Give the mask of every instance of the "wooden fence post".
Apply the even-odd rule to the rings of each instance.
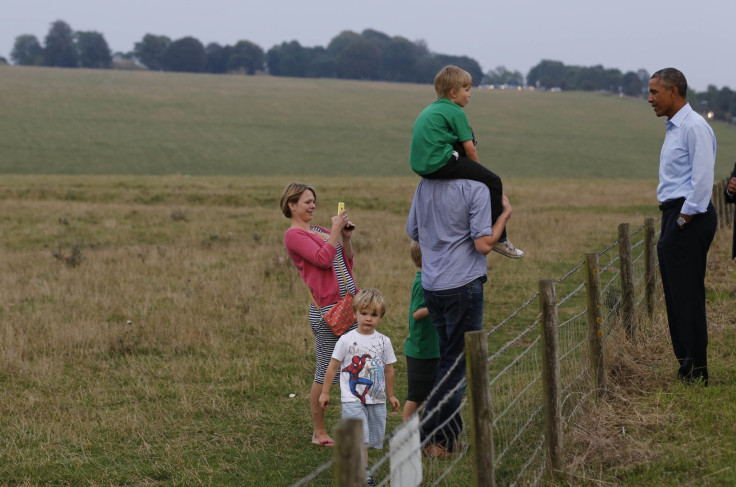
[[[473,468],[473,487],[495,487],[493,428],[493,416],[491,404],[490,383],[488,368],[488,345],[486,333],[482,331],[465,333],[466,364],[468,389],[470,393],[470,412],[471,426],[470,433]]]
[[[654,312],[656,300],[655,294],[656,286],[656,258],[657,260],[655,237],[655,220],[652,218],[645,218],[645,239],[644,243],[645,247],[644,251],[645,265],[645,292],[646,310],[650,325],[654,322]]]
[[[539,280],[541,313],[542,315],[541,330],[543,361],[543,372],[546,432],[547,460],[547,465],[553,476],[557,476],[562,472],[563,466],[561,399],[558,324],[557,304],[554,279]]]
[[[605,362],[603,350],[603,333],[601,327],[602,323],[601,302],[601,291],[598,260],[598,254],[594,252],[592,253],[586,253],[585,259],[587,271],[586,289],[587,293],[587,306],[588,310],[587,317],[589,329],[589,338],[588,336],[590,366],[593,373],[594,385],[594,395],[597,400],[604,395],[606,390],[606,383]]]
[[[719,198],[720,190],[722,190],[720,180],[713,183],[712,189],[711,202],[716,210],[717,218],[717,229],[722,229],[725,225],[723,218],[723,214],[721,202],[724,198]]]
[[[712,196],[711,200],[717,212],[719,225],[718,226],[719,229],[724,228],[732,228],[734,221],[734,213],[735,205],[726,202],[724,192],[728,184],[729,179],[714,183]]]
[[[618,228],[620,268],[620,273],[622,292],[622,319],[628,338],[632,340],[635,336],[635,299],[631,242],[631,237],[630,228],[628,223],[621,223]]]
[[[366,479],[363,450],[364,443],[362,421],[356,418],[340,419],[335,428],[334,463],[335,482],[338,487],[364,487]]]

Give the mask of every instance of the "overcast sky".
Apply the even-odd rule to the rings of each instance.
[[[42,44],[52,22],[59,19],[66,21],[74,31],[97,31],[102,33],[113,51],[128,52],[147,33],[167,36],[174,40],[187,36],[194,36],[203,43],[235,44],[238,40],[250,40],[266,50],[282,42],[295,40],[307,47],[326,46],[332,38],[344,30],[359,32],[371,28],[391,36],[402,36],[413,41],[424,40],[432,52],[473,57],[486,72],[501,65],[525,74],[543,59],[560,61],[567,65],[591,66],[599,64],[625,72],[642,68],[651,73],[663,67],[676,67],[684,72],[691,86],[698,91],[704,91],[709,84],[736,89],[736,23],[736,0],[673,0],[654,2],[635,0],[604,1],[598,0],[470,0],[458,2],[431,0],[183,0],[0,0],[0,55],[9,59],[16,36],[33,33]]]

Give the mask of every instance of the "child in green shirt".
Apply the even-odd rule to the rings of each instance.
[[[412,260],[418,269],[412,287],[409,316],[409,332],[404,347],[404,352],[407,361],[408,395],[403,411],[403,420],[406,421],[421,405],[428,396],[435,382],[440,355],[439,350],[439,338],[436,330],[429,317],[429,313],[425,305],[421,280],[422,256],[420,247],[418,242],[412,241],[410,245],[410,252]]]
[[[472,78],[469,73],[456,66],[449,65],[438,72],[434,80],[434,84],[438,99],[423,110],[417,118],[413,127],[410,154],[410,164],[413,171],[424,178],[433,179],[468,179],[484,183],[489,188],[491,203],[492,223],[495,223],[498,217],[503,211],[503,186],[500,177],[480,164],[476,148],[477,141],[463,109],[469,102]],[[507,237],[505,227],[493,250],[507,257],[518,259],[524,257],[524,252],[516,248]]]

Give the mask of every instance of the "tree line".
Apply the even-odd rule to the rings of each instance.
[[[602,91],[646,98],[648,91],[649,73],[645,70],[623,72],[599,65],[590,67],[568,66],[559,61],[543,60],[525,75],[501,66],[484,73],[476,60],[466,56],[455,56],[431,52],[424,41],[414,42],[400,36],[390,36],[370,28],[360,33],[345,30],[333,38],[326,47],[304,47],[298,41],[284,42],[265,51],[253,42],[242,40],[233,45],[205,44],[191,36],[175,40],[163,35],[146,34],[128,53],[112,53],[103,35],[94,31],[75,31],[64,21],[58,20],[52,23],[42,45],[34,35],[26,34],[17,37],[11,55],[14,64],[65,67],[77,67],[107,69],[113,67],[113,58],[128,60],[148,69],[166,71],[222,74],[239,72],[251,75],[261,72],[276,76],[349,79],[421,83],[432,83],[436,72],[445,65],[454,64],[468,71],[477,83],[516,87],[528,86],[543,89]],[[736,120],[736,93],[727,87],[719,89],[710,84],[705,92],[689,91],[688,98],[696,110],[712,112],[713,118],[730,121]]]
[[[623,94],[628,96],[641,97],[648,97],[648,93],[650,74],[644,69],[623,73],[617,69],[607,69],[600,65],[591,67],[567,66],[558,61],[544,60],[531,69],[526,78],[526,83],[530,86],[551,89],[557,87],[564,90],[603,91]],[[709,85],[706,92],[697,92],[689,87],[687,95],[687,99],[694,109],[700,112],[708,112],[708,116],[715,119],[736,123],[736,93],[726,86],[720,89],[713,85]]]

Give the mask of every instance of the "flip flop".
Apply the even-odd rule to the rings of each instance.
[[[333,447],[334,445],[334,441],[332,440],[322,440],[324,441],[315,442],[317,441],[312,441],[312,443],[319,446],[328,447]]]

